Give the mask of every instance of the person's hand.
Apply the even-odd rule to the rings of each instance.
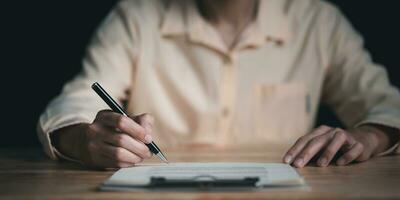
[[[141,162],[145,159],[149,158],[153,155],[145,144],[150,143],[152,140],[151,134],[154,121],[153,117],[147,114],[143,114],[132,118],[107,110],[99,111],[92,124],[82,124],[63,131],[66,132],[80,132],[79,136],[80,140],[77,140],[76,135],[74,140],[68,139],[63,140],[62,135],[68,136],[68,133],[58,133],[59,137],[60,145],[66,154],[69,152],[87,165],[102,168],[116,168],[129,167]],[[65,145],[70,145],[68,141],[75,141],[78,146],[76,150],[68,149]],[[73,134],[69,134],[71,139]]]
[[[327,126],[321,126],[314,130],[314,131],[299,138],[296,142],[287,152],[282,159],[285,163],[293,165],[300,168],[305,166],[312,160],[316,160],[317,167],[318,166],[324,167],[335,161],[337,165],[346,165],[354,161],[364,161],[381,152],[386,149],[390,144],[390,142],[387,134],[381,131],[382,129],[372,126],[367,125],[351,130],[345,130],[338,128],[334,128]]]

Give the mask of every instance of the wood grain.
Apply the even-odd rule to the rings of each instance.
[[[288,189],[252,191],[246,192],[104,192],[98,191],[98,186],[114,172],[111,171],[90,170],[78,164],[68,162],[52,161],[44,156],[40,149],[0,149],[0,199],[367,199],[400,199],[400,156],[390,156],[375,158],[367,162],[340,167],[332,166],[321,168],[311,166],[297,170],[305,179],[310,188],[309,190]],[[183,148],[179,149],[168,149],[164,150],[170,161],[177,162],[194,162],[199,161],[204,162],[208,161],[217,162],[227,161],[238,162],[280,162],[284,150],[269,150],[265,148],[225,149],[203,148]],[[149,162],[159,162],[154,156]]]

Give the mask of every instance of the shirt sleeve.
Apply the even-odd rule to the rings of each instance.
[[[356,127],[365,124],[370,123],[382,125],[400,130],[400,95],[398,89],[389,83],[388,76],[385,68],[372,62],[370,55],[363,47],[363,39],[353,28],[340,11],[330,4],[326,4],[321,13],[325,13],[319,18],[319,29],[321,33],[321,38],[324,38],[326,49],[328,53],[328,65],[323,90],[322,101],[330,105],[345,125],[349,127]],[[398,150],[398,142],[394,147],[390,148],[385,154]]]
[[[62,158],[66,158],[55,149],[51,143],[49,135],[56,130],[71,125],[81,123],[91,123],[94,119],[98,111],[104,109],[109,109],[105,103],[92,91],[91,86],[94,82],[99,82],[115,99],[122,100],[126,97],[126,90],[131,83],[132,69],[134,65],[135,55],[137,55],[137,49],[135,43],[137,39],[134,19],[126,16],[122,5],[120,4],[114,8],[103,22],[95,33],[87,49],[86,55],[83,60],[83,69],[75,78],[67,83],[63,88],[61,94],[51,101],[39,119],[38,126],[38,136],[42,144],[47,155],[53,159]]]

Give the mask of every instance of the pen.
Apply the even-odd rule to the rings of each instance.
[[[128,116],[119,104],[103,89],[99,83],[96,82],[92,84],[92,88],[105,102],[113,111],[128,117]],[[150,149],[150,151],[158,156],[163,162],[168,163],[168,161],[164,155],[154,142],[153,140],[152,142],[148,144],[144,144]]]

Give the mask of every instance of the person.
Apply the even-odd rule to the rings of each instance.
[[[53,159],[59,158],[79,161],[90,166],[106,168],[113,167],[130,167],[152,156],[149,150],[144,144],[156,139],[161,149],[170,146],[214,146],[219,148],[273,145],[288,148],[282,160],[297,167],[303,167],[315,159],[317,167],[331,164],[346,165],[352,162],[367,160],[372,157],[398,152],[400,121],[400,95],[397,89],[390,85],[384,68],[372,62],[369,54],[363,49],[363,40],[337,8],[326,1],[308,0],[299,1],[289,0],[198,0],[132,1],[126,0],[118,3],[95,33],[83,61],[83,71],[65,85],[61,94],[52,101],[39,119],[38,134],[46,152]],[[313,129],[317,107],[322,102],[330,105],[347,128],[324,126]],[[107,110],[107,106],[91,89],[92,82],[98,82],[133,115],[129,118]]]

